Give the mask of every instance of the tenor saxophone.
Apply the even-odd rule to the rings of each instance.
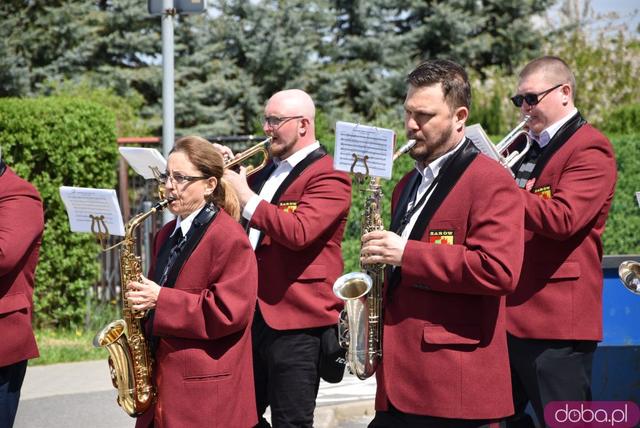
[[[382,357],[382,350],[383,304],[382,306],[385,264],[361,264],[361,271],[348,273],[338,278],[332,287],[335,295],[344,301],[344,309],[340,314],[338,322],[338,333],[340,345],[347,350],[346,356],[347,366],[350,372],[363,380],[373,375]],[[369,177],[369,181],[361,228],[361,235],[371,232],[384,229],[381,213],[381,204],[382,194],[379,177]],[[409,151],[415,144],[415,140],[411,140],[393,155],[394,162],[400,155]]]
[[[136,253],[136,241],[134,232],[147,217],[165,208],[171,200],[163,199],[147,212],[139,214],[128,222],[125,229],[125,238],[120,244],[121,295],[122,301],[122,318],[110,323],[97,333],[93,340],[93,346],[106,348],[109,354],[108,362],[112,383],[118,391],[117,403],[128,414],[133,417],[137,416],[145,412],[153,403],[156,397],[156,392],[151,379],[153,367],[153,361],[148,342],[141,325],[141,319],[146,315],[146,311],[134,311],[125,296],[126,286],[130,281],[139,281],[141,277],[141,265],[140,258]]]

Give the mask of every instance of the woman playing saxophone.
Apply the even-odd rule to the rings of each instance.
[[[178,217],[163,227],[155,237],[150,277],[128,283],[127,298],[133,310],[150,312],[144,326],[154,351],[156,364],[152,375],[158,397],[157,402],[137,419],[136,427],[211,426],[249,427],[257,423],[253,385],[250,330],[257,294],[257,270],[255,258],[247,236],[237,221],[239,210],[236,195],[223,179],[224,165],[222,157],[209,142],[199,137],[189,136],[177,141],[168,158],[167,171],[159,177],[164,182],[169,210]]]

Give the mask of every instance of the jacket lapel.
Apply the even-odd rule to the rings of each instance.
[[[413,169],[411,178],[408,178],[396,205],[397,208],[394,213],[389,231],[397,232],[403,217],[406,212],[411,196],[415,193],[415,188],[420,184],[421,177],[417,170]]]
[[[566,123],[561,127],[551,140],[538,159],[534,168],[530,176],[530,179],[537,179],[546,164],[567,140],[582,126],[587,122],[578,112]]]
[[[273,197],[271,203],[274,204],[278,204],[280,196],[282,195],[291,184],[307,167],[327,154],[325,150],[320,147],[312,152],[308,155],[294,167],[285,179],[278,188]]]
[[[439,173],[443,174],[440,180],[419,216],[410,234],[408,239],[413,240],[420,240],[424,234],[426,227],[446,197],[470,164],[479,153],[478,149],[473,145],[469,139],[465,140],[464,145],[456,155],[451,159],[451,163],[447,166]]]
[[[277,205],[280,197],[293,182],[305,169],[316,161],[323,157],[328,153],[321,147],[320,147],[309,154],[293,168],[278,188],[275,193],[270,204]],[[260,245],[266,233],[262,232],[256,245],[256,250]]]
[[[464,145],[451,159],[449,163],[444,165],[440,172],[441,176],[439,181],[418,217],[414,226],[409,236],[408,240],[421,240],[427,226],[435,213],[452,189],[471,163],[479,153],[477,149],[468,138],[463,143]],[[399,282],[401,275],[401,268],[399,267],[392,270],[388,285],[388,295],[390,295]],[[406,211],[406,202],[405,205],[398,205],[399,211]],[[387,269],[387,274],[389,274],[391,269]]]
[[[172,288],[182,267],[196,247],[204,235],[209,225],[213,220],[219,211],[213,204],[207,204],[195,218],[191,227],[187,234],[187,238],[185,246],[176,259],[168,274],[167,279],[164,286]]]

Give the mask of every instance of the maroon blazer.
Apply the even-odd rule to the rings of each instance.
[[[221,209],[181,268],[173,287],[163,287],[158,298],[153,324],[154,335],[159,336],[154,377],[158,390],[158,402],[137,420],[137,427],[153,426],[157,428],[188,427],[250,427],[257,423],[252,363],[251,324],[255,307],[257,288],[257,268],[252,248],[242,227]],[[175,227],[175,220],[165,225],[158,234],[154,244],[154,264],[161,247]],[[150,273],[156,268],[151,266]]]
[[[259,267],[258,304],[266,322],[272,329],[285,330],[319,327],[336,324],[343,302],[332,293],[332,286],[343,270],[341,243],[351,201],[351,183],[347,174],[334,170],[332,156],[326,155],[308,166],[281,195],[277,204],[261,201],[250,221],[250,226],[261,230],[264,235],[255,252]]]
[[[602,292],[603,278],[601,263],[603,253],[601,237],[614,193],[616,177],[616,164],[612,147],[607,138],[590,125],[584,124],[554,154],[542,170],[531,190],[521,190],[525,203],[525,256],[521,276],[515,293],[507,297],[508,332],[522,338],[600,340],[602,336]]]
[[[420,240],[408,240],[402,259],[399,283],[385,301],[382,361],[377,371],[376,410],[387,410],[389,401],[401,412],[439,417],[469,419],[487,419],[504,417],[513,413],[509,364],[506,340],[505,302],[504,295],[513,291],[519,276],[523,252],[523,206],[517,187],[509,173],[499,164],[483,155],[477,155],[458,179],[426,226]],[[400,181],[393,193],[392,209],[397,211],[400,193],[417,171],[413,170]]]
[[[11,169],[7,168],[4,174],[0,175],[0,331],[4,332],[0,341],[0,368],[25,360],[38,357],[39,354],[32,328],[34,278],[44,226],[43,205],[39,194],[35,187],[15,174]]]

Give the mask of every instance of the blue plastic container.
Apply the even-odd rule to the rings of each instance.
[[[611,401],[630,400],[640,404],[640,295],[636,295],[625,288],[618,276],[618,267],[623,260],[633,260],[640,261],[640,255],[632,256],[605,256],[602,264],[604,275],[603,298],[603,339],[595,353],[592,380],[593,399]]]

